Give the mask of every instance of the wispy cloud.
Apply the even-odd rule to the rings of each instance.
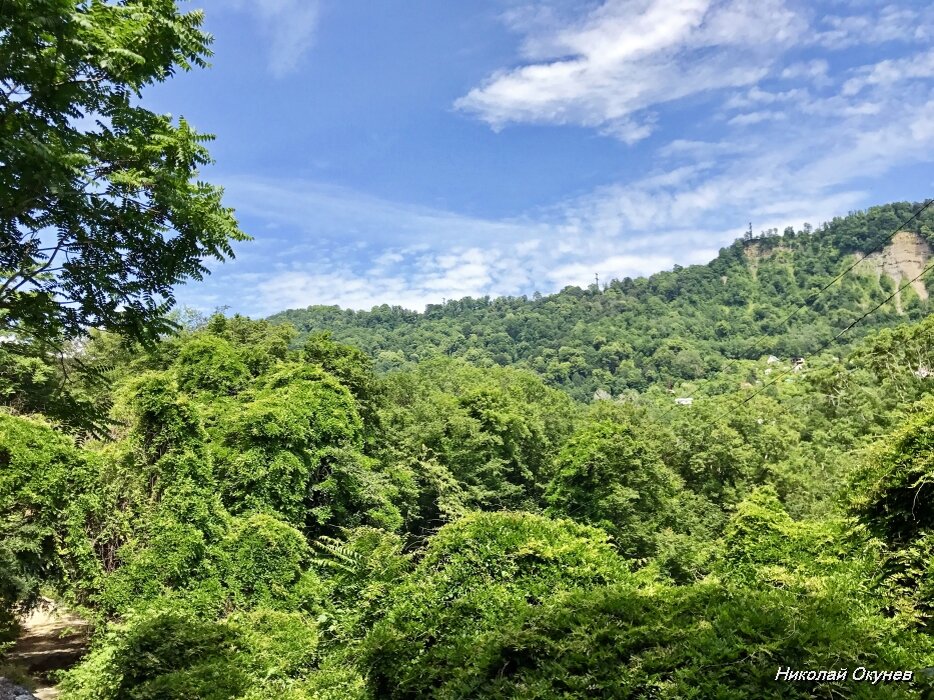
[[[833,139],[826,130],[803,131],[777,148],[767,134],[753,134],[739,143],[674,141],[658,152],[658,170],[634,181],[603,186],[585,195],[510,219],[487,219],[380,199],[350,190],[297,179],[224,178],[231,200],[248,220],[267,222],[268,231],[245,249],[237,263],[252,266],[261,260],[263,273],[241,275],[235,283],[241,309],[261,316],[284,309],[324,303],[363,310],[384,303],[419,309],[447,298],[528,294],[534,291],[552,292],[569,284],[587,285],[597,272],[603,280],[649,274],[676,264],[704,263],[742,232],[749,220],[759,229],[816,223],[866,204],[868,195],[861,172],[884,178],[890,170],[924,160],[934,147],[934,98],[879,122],[857,112],[845,117],[838,103],[827,106],[816,101],[807,108],[836,124]],[[200,288],[203,295],[224,296],[210,281]],[[225,277],[216,281],[229,286],[233,278]]]
[[[934,21],[928,8],[907,6],[901,3],[894,2],[874,7],[870,4],[867,12],[846,15],[828,14],[820,18],[812,40],[816,43],[830,49],[838,50],[860,45],[882,44],[888,42],[929,42],[934,34]]]
[[[418,309],[445,298],[551,292],[570,284],[586,285],[597,272],[602,279],[637,275],[708,260],[752,223],[757,230],[819,221],[879,201],[872,191],[898,169],[931,161],[934,150],[934,62],[923,14],[893,5],[842,17],[780,0],[614,0],[579,6],[578,2],[519,5],[504,18],[522,37],[519,66],[500,69],[456,103],[497,130],[511,124],[574,125],[643,149],[645,167],[584,194],[503,218],[487,218],[378,198],[355,190],[297,178],[224,177],[229,199],[245,219],[261,227],[232,270],[201,287],[202,305],[237,290],[242,310],[259,315],[318,303],[365,309],[385,302]],[[842,48],[872,44],[864,60]],[[675,102],[691,96],[690,110]]]
[[[786,119],[787,115],[781,112],[769,111],[756,111],[737,115],[728,120],[728,124],[736,126],[746,126],[758,124],[768,121],[780,121]]]
[[[320,13],[320,0],[233,0],[229,7],[250,12],[257,21],[267,43],[268,48],[267,59],[269,72],[275,77],[282,78],[298,68],[302,59],[313,44]]]
[[[819,86],[825,86],[831,82],[828,76],[829,70],[829,64],[827,60],[823,59],[815,59],[808,61],[800,61],[792,63],[781,70],[780,77],[785,80],[799,80],[803,79],[813,83]]]
[[[934,78],[934,49],[926,52],[900,59],[887,59],[872,65],[862,67],[856,71],[856,75],[845,82],[842,88],[842,94],[846,96],[853,96],[870,86],[880,86],[886,88],[891,88],[907,80]]]
[[[368,195],[351,189],[298,178],[265,178],[235,175],[224,178],[225,189],[231,200],[237,203],[238,212],[251,215],[271,224],[289,229],[292,254],[307,246],[319,249],[323,243],[353,240],[357,245],[372,246],[391,240],[397,245],[406,247],[436,243],[441,240],[455,240],[463,243],[480,245],[495,241],[499,242],[522,238],[540,231],[541,224],[525,217],[497,220],[472,217],[440,209],[398,202]]]
[[[567,124],[598,128],[631,144],[649,135],[653,129],[642,113],[648,108],[708,91],[754,84],[765,75],[775,57],[800,34],[805,24],[779,0],[730,0],[722,3],[709,0],[609,0],[571,26],[552,26],[536,15],[522,47],[526,65],[499,71],[455,103],[459,109],[475,114],[498,130],[510,123]],[[522,31],[516,16],[511,17],[515,29]]]
[[[645,275],[671,265],[706,261],[716,254],[710,242],[727,238],[733,233],[670,228],[636,229],[627,222],[613,221],[613,231],[597,229],[607,223],[593,216],[594,204],[581,200],[567,203],[520,218],[505,220],[474,218],[440,210],[393,202],[309,181],[224,177],[229,197],[245,220],[266,222],[266,232],[253,230],[257,240],[243,248],[231,270],[207,279],[185,297],[188,303],[208,308],[235,289],[238,309],[261,316],[284,309],[322,303],[365,309],[384,303],[418,309],[446,298],[526,294],[537,290],[550,291],[571,284],[588,284],[597,272],[603,278]]]

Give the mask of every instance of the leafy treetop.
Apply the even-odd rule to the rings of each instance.
[[[173,326],[165,314],[174,304],[173,285],[205,275],[204,258],[223,260],[233,256],[231,241],[247,239],[221,201],[222,189],[197,180],[197,169],[211,161],[204,144],[210,137],[195,131],[187,122],[151,112],[137,104],[143,88],[185,70],[206,65],[211,37],[200,29],[202,12],[181,13],[173,0],[123,0],[119,2],[56,0],[7,0],[0,16],[0,331],[46,340],[84,336],[92,326],[148,343]]]

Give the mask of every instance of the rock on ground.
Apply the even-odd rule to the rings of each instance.
[[[26,689],[12,683],[3,678],[0,678],[0,700],[36,700],[35,696]]]

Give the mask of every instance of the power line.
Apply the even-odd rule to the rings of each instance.
[[[777,324],[781,328],[805,308],[810,308],[817,299],[832,286],[869,257],[882,249],[906,226],[915,220],[934,203],[934,199],[927,199],[911,216],[903,221],[884,238],[877,246],[861,257],[817,291],[808,297],[803,303],[799,305]],[[714,377],[723,373],[743,358],[732,358],[712,375],[701,380],[697,386],[683,398],[693,398],[700,389],[710,383]],[[768,335],[763,332],[752,341],[752,348]],[[676,408],[671,406],[660,416],[660,420],[664,418]]]
[[[816,356],[869,316],[877,311],[897,296],[906,288],[934,269],[934,263],[931,263],[915,277],[899,287],[889,296],[870,310],[851,323],[833,337],[826,341],[815,351],[809,355],[805,359]],[[777,375],[749,396],[708,423],[708,425],[728,417],[737,410],[780,380],[794,371],[794,367]]]

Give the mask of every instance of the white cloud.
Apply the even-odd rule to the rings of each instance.
[[[750,144],[739,142],[722,141],[716,142],[685,139],[676,139],[660,147],[656,153],[660,156],[666,158],[675,158],[679,157],[692,159],[697,162],[702,162],[711,158],[737,155],[750,150]]]
[[[742,232],[751,220],[756,230],[820,222],[865,204],[867,192],[853,181],[862,172],[884,177],[889,169],[924,160],[934,145],[934,103],[933,99],[868,128],[865,115],[835,116],[834,139],[819,129],[770,148],[766,137],[745,138],[741,143],[676,141],[664,149],[665,167],[631,182],[604,186],[589,194],[510,220],[490,220],[384,200],[307,181],[225,177],[232,204],[252,218],[277,223],[288,239],[258,238],[234,264],[261,265],[267,272],[232,276],[244,312],[264,315],[284,309],[325,303],[364,310],[385,303],[416,309],[449,298],[527,294],[534,291],[553,292],[569,284],[587,285],[598,272],[602,280],[649,274],[672,266],[706,262]],[[210,279],[198,289],[203,298],[216,292],[223,279]]]
[[[872,86],[891,87],[900,82],[913,79],[926,79],[934,77],[934,49],[926,52],[899,59],[888,59],[869,66],[864,66],[856,71],[857,75],[845,82],[842,88],[842,95],[851,96],[858,94],[866,88]]]
[[[551,26],[538,15],[529,27],[522,54],[531,64],[500,71],[456,102],[456,108],[476,114],[497,130],[512,122],[574,125],[597,128],[632,144],[651,133],[651,125],[642,114],[647,108],[708,91],[754,84],[767,73],[774,58],[795,38],[805,24],[779,0],[609,0],[572,26]]]
[[[730,239],[723,227],[731,222],[737,235],[747,220],[752,220],[757,230],[827,220],[866,203],[866,177],[883,178],[893,169],[928,160],[934,145],[934,98],[924,102],[911,104],[911,109],[889,110],[889,118],[883,121],[857,111],[826,114],[830,128],[808,129],[807,121],[824,121],[815,117],[799,121],[806,124],[776,143],[771,132],[744,140],[745,150],[735,152],[730,159],[697,161],[698,153],[703,159],[719,150],[729,153],[728,144],[715,145],[680,142],[666,150],[672,160],[684,159],[693,165],[670,167],[662,173],[630,183],[604,187],[567,205],[566,217],[579,232],[591,232],[604,237],[632,235],[632,232],[696,227],[714,233],[713,239],[679,240],[681,258],[693,250],[709,247],[711,240],[724,243]]]
[[[319,249],[321,245],[352,240],[363,245],[378,244],[385,240],[389,231],[395,244],[406,248],[435,243],[441,236],[465,244],[517,240],[540,231],[541,224],[520,217],[500,220],[476,218],[434,208],[397,202],[367,195],[350,189],[302,179],[262,178],[251,176],[229,176],[224,178],[224,186],[230,200],[236,203],[238,212],[249,214],[290,230],[290,247],[285,253],[292,255]]]
[[[820,28],[813,36],[813,42],[834,50],[844,49],[859,45],[876,44],[891,42],[925,42],[930,40],[934,31],[934,23],[930,12],[922,12],[913,8],[900,6],[894,3],[879,7],[874,13],[842,16],[838,15],[829,15],[822,18]]]
[[[364,310],[386,302],[416,309],[451,298],[525,294],[538,290],[550,292],[570,284],[587,284],[597,272],[602,279],[649,274],[675,263],[705,262],[715,254],[710,242],[726,243],[737,233],[668,226],[677,216],[664,216],[656,220],[620,215],[621,198],[608,192],[565,203],[522,219],[488,220],[388,201],[307,181],[226,177],[228,196],[240,214],[262,221],[275,221],[288,238],[260,237],[243,248],[232,268],[261,270],[214,276],[197,286],[198,300],[189,301],[201,307],[211,307],[213,298],[231,297],[219,287],[233,284],[241,310],[262,316],[285,309],[325,303]],[[696,170],[678,168],[642,179],[640,187],[652,192],[688,185]]]
[[[320,13],[320,0],[234,0],[231,7],[248,11],[255,17],[268,45],[268,68],[274,77],[280,78],[296,70],[300,64],[301,60],[313,44]]]
[[[641,123],[622,118],[611,122],[601,129],[601,133],[617,138],[627,144],[632,145],[650,136],[654,129],[654,115],[647,117],[647,120]]]
[[[263,314],[286,308],[304,307],[311,304],[339,305],[346,308],[368,309],[381,304],[399,305],[420,310],[428,303],[467,296],[518,293],[531,282],[526,274],[512,270],[510,261],[517,252],[515,248],[455,248],[441,252],[420,253],[416,251],[392,254],[397,264],[391,269],[377,268],[366,269],[346,261],[334,269],[322,270],[323,266],[303,263],[269,277],[257,284],[254,308]]]
[[[791,80],[806,79],[818,86],[822,86],[828,84],[830,80],[828,76],[829,68],[829,63],[823,59],[816,59],[806,62],[795,62],[785,67],[781,72],[780,77],[785,80]]]
[[[754,86],[746,92],[734,95],[723,106],[728,109],[740,109],[785,103],[809,99],[807,90],[797,88],[782,92],[771,92]]]
[[[498,129],[513,122],[582,125],[632,144],[650,136],[639,174],[596,188],[591,193],[507,218],[485,218],[391,201],[305,179],[224,177],[230,203],[249,218],[273,229],[242,251],[237,268],[274,271],[234,274],[246,312],[261,314],[318,303],[363,309],[387,302],[417,309],[445,298],[555,291],[569,284],[588,285],[596,272],[602,279],[649,274],[672,266],[706,262],[753,223],[755,230],[819,222],[878,201],[871,191],[895,169],[930,160],[934,144],[934,51],[905,55],[912,47],[901,42],[897,55],[865,66],[849,67],[837,53],[833,61],[813,55],[857,42],[885,44],[915,15],[890,8],[848,20],[798,15],[778,0],[643,0],[592,2],[574,19],[579,3],[550,0],[549,5],[523,5],[508,14],[509,25],[525,33],[520,55],[527,65],[499,71],[457,103]],[[716,90],[716,107],[693,111],[689,118],[702,126],[665,143],[666,101]],[[224,281],[216,278],[203,287],[205,296]],[[809,39],[808,22],[817,29],[818,40]],[[786,50],[794,61],[782,63]]]
[[[728,121],[728,124],[736,126],[748,126],[762,123],[768,121],[780,121],[786,119],[786,114],[782,112],[772,111],[758,111],[756,112],[746,113],[735,116]]]

